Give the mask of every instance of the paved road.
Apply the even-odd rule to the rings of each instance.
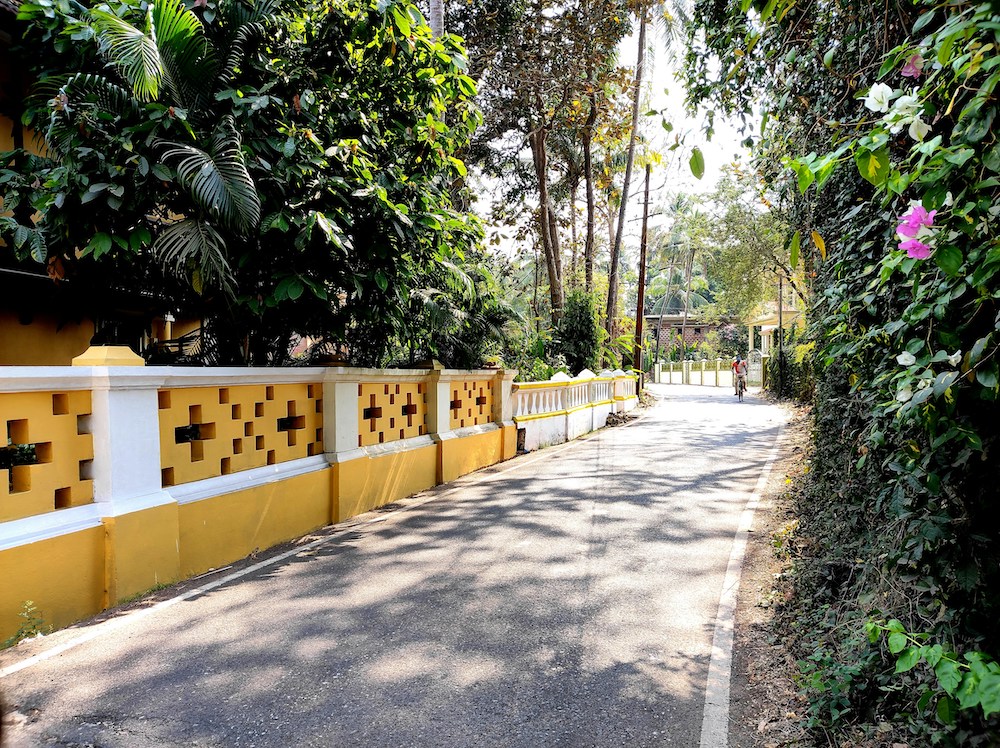
[[[117,628],[1,679],[0,687],[18,712],[13,745],[171,746],[698,746],[713,626],[737,522],[783,421],[782,411],[751,396],[741,405],[728,389],[662,386],[662,401],[637,423],[533,454],[401,503],[405,509],[368,515],[351,525],[331,528],[319,543],[242,577],[149,614],[111,617]],[[0,669],[91,630],[79,627],[0,655]]]

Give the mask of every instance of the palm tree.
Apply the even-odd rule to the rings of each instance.
[[[638,139],[641,96],[644,83],[645,60],[647,49],[646,33],[647,27],[647,15],[658,9],[661,13],[656,18],[656,24],[669,47],[677,41],[678,30],[684,22],[686,16],[682,2],[674,0],[671,4],[673,11],[667,9],[667,3],[662,0],[653,0],[653,2],[640,2],[637,9],[640,24],[638,38],[636,72],[634,80],[630,137],[622,189],[622,198],[619,207],[618,223],[612,247],[609,269],[609,281],[606,324],[608,333],[613,335],[618,287],[618,265],[623,235],[636,144]]]
[[[220,43],[211,42],[200,18],[179,0],[162,0],[149,6],[142,29],[106,10],[92,9],[87,18],[98,42],[101,54],[118,74],[121,84],[108,77],[81,73],[68,78],[59,91],[66,103],[53,117],[48,139],[54,145],[69,142],[81,112],[100,107],[127,122],[139,119],[162,120],[165,115],[181,125],[172,129],[187,134],[187,141],[158,139],[154,141],[160,160],[153,172],[171,179],[182,198],[176,205],[161,204],[148,218],[154,230],[153,256],[166,268],[189,278],[197,291],[208,285],[234,293],[232,275],[227,258],[227,239],[247,238],[261,222],[261,202],[242,153],[241,140],[232,119],[214,112],[215,94],[231,84],[249,41],[261,37],[275,6],[268,0],[251,7],[236,2],[220,3],[215,25],[220,31]],[[155,120],[147,129],[156,130]]]

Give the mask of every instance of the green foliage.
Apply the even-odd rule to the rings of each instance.
[[[933,672],[937,688],[924,688],[916,707],[922,712],[933,711],[939,721],[946,725],[954,724],[958,710],[980,710],[985,719],[1000,711],[1000,666],[983,652],[968,652],[963,657],[939,644],[928,644],[929,635],[908,633],[900,620],[892,619],[887,622],[872,620],[865,627],[870,642],[874,644],[884,639],[889,652],[895,657],[895,673],[905,673],[922,664]]]
[[[557,339],[557,350],[564,358],[570,370],[575,374],[585,369],[596,370],[600,341],[600,331],[595,301],[592,295],[580,290],[575,290],[567,296],[564,313],[558,324]]]
[[[792,398],[803,403],[811,403],[814,399],[816,383],[815,372],[815,341],[799,342],[797,329],[786,333],[784,343],[781,348],[780,355],[776,344],[772,347],[773,353],[767,361],[768,371],[768,390],[783,398]]]
[[[695,98],[731,110],[748,110],[753,95],[765,113],[762,131],[750,137],[759,150],[759,169],[774,189],[798,237],[805,273],[815,273],[811,339],[816,340],[816,450],[811,488],[801,505],[803,533],[812,538],[815,550],[797,563],[796,649],[818,679],[809,689],[816,723],[839,734],[887,722],[914,744],[989,745],[997,741],[997,713],[970,709],[950,711],[960,702],[946,692],[940,716],[916,702],[938,684],[933,668],[898,668],[862,646],[858,637],[873,609],[934,640],[954,642],[954,649],[981,652],[984,663],[1000,651],[995,622],[1000,614],[1000,521],[996,518],[997,356],[1000,332],[998,226],[997,93],[996,31],[1000,18],[990,3],[903,3],[885,15],[881,7],[845,3],[805,6],[778,0],[761,9],[704,2],[697,4],[698,32],[689,65]],[[913,201],[937,212],[920,237],[930,258],[911,257],[895,232]],[[887,112],[875,111],[859,101],[879,79],[892,90]],[[916,54],[925,63],[918,78],[901,76]],[[905,656],[908,666],[928,654],[918,647]]]
[[[414,325],[414,297],[479,245],[483,232],[476,218],[461,209],[465,168],[459,156],[479,121],[465,52],[456,36],[435,37],[411,3],[358,0],[281,6],[267,1],[251,6],[232,0],[188,7],[174,1],[154,6],[132,0],[83,12],[68,0],[40,0],[22,7],[25,37],[15,51],[37,82],[24,116],[25,123],[46,136],[47,155],[7,154],[0,175],[4,204],[12,213],[0,219],[0,232],[22,257],[59,261],[76,288],[90,287],[94,300],[106,297],[108,288],[131,289],[134,304],[151,303],[205,318],[217,363],[286,364],[293,341],[309,338],[318,354],[346,345],[355,363],[379,365],[395,355],[395,341],[412,333],[424,340],[434,331]],[[475,294],[446,285],[447,305],[482,318],[478,331],[486,342],[502,317],[486,311],[496,287],[479,278]],[[479,355],[465,346],[466,361]]]
[[[32,600],[26,600],[23,604],[22,609],[17,615],[22,621],[15,633],[0,645],[0,649],[11,647],[23,640],[50,633],[52,629],[51,625],[46,625],[44,619]]]

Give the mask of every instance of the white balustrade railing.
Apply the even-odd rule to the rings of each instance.
[[[573,380],[564,376],[550,381],[514,383],[512,395],[513,415],[515,420],[548,415],[559,415],[586,407],[610,403],[637,397],[637,375],[617,371],[603,372],[601,377],[586,371]]]

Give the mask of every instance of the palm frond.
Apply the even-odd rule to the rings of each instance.
[[[455,287],[464,297],[472,299],[476,294],[476,290],[474,281],[470,275],[462,268],[450,261],[443,259],[439,259],[438,262],[448,273],[448,279],[451,285]]]
[[[66,154],[78,141],[81,135],[81,123],[86,119],[105,119],[108,114],[113,115],[118,121],[134,119],[141,114],[141,106],[130,91],[102,76],[91,74],[75,74],[63,80],[54,91],[48,86],[46,93],[51,112],[45,136],[47,146],[53,154]]]
[[[251,42],[258,39],[264,38],[267,32],[267,24],[259,21],[251,21],[240,26],[234,37],[229,53],[217,76],[219,88],[225,88],[229,86],[246,54],[246,46]]]
[[[159,51],[154,36],[136,28],[111,12],[93,8],[89,13],[91,25],[99,42],[101,52],[110,60],[133,91],[135,96],[142,101],[152,101],[158,98],[162,80],[163,72]]]
[[[242,155],[240,137],[228,119],[213,139],[211,151],[207,152],[186,144],[168,143],[164,155],[164,162],[177,161],[173,165],[177,172],[179,181],[198,205],[212,217],[236,232],[245,235],[260,224],[261,206],[259,197]]]
[[[247,2],[243,0],[234,0],[220,4],[219,8],[226,28],[230,29],[231,37],[231,46],[218,75],[219,85],[223,88],[229,86],[240,64],[245,56],[247,46],[251,43],[266,37],[270,23],[275,17],[280,5],[280,0],[260,0],[256,2]]]
[[[282,0],[260,0],[253,2],[246,0],[229,0],[231,1],[219,4],[219,12],[223,19],[226,26],[231,29],[238,29],[247,24],[256,23],[274,17],[280,7]]]
[[[205,36],[204,27],[196,15],[185,7],[181,0],[157,0],[152,10],[152,25],[163,68],[165,86],[175,101],[182,106],[195,108],[204,103],[210,94],[209,87],[214,80],[217,64]]]
[[[190,281],[196,290],[200,292],[203,285],[219,288],[229,295],[233,295],[235,283],[226,255],[226,247],[224,239],[208,222],[195,219],[183,219],[164,228],[155,239],[152,248],[153,255],[164,268],[177,276]]]

